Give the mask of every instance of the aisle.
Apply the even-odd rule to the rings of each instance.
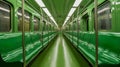
[[[46,50],[42,52],[35,60],[31,65],[31,67],[89,67],[88,63],[84,60],[78,52],[73,49],[73,47],[68,46],[71,44],[68,44],[62,35],[59,35],[52,44],[51,42],[50,46],[46,49],[44,49]]]

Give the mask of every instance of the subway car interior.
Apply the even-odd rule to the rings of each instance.
[[[120,13],[120,0],[0,0],[0,67],[120,67]]]

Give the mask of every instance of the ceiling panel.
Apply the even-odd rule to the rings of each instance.
[[[64,22],[64,21],[70,10],[73,5],[75,0],[42,0],[52,15],[57,23],[59,23],[57,24],[61,27]]]

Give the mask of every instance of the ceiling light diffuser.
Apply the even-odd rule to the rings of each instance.
[[[65,20],[63,24],[63,26],[66,24],[69,19],[70,18],[67,18],[68,17],[71,17],[73,13],[74,13],[76,9],[80,4],[82,1],[83,0],[75,0],[75,1],[72,8],[71,9],[69,13]]]
[[[74,12],[76,9],[77,8],[71,8],[70,12],[69,12],[68,16],[71,16]]]
[[[51,15],[47,8],[43,8],[44,12],[49,16],[51,16]]]
[[[56,22],[53,18],[54,17],[50,17],[50,19],[54,22],[57,27],[58,27],[57,23]]]
[[[63,25],[64,26],[69,19],[71,17],[66,17],[65,21]]]
[[[50,18],[55,24],[58,28],[58,26],[56,22],[49,11],[44,4],[42,0],[35,0],[38,4],[43,10]]]
[[[35,0],[39,5],[41,7],[45,7],[44,2],[43,4],[42,0]]]
[[[73,7],[78,7],[82,0],[75,0]]]

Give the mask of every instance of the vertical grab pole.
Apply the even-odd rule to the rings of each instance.
[[[24,0],[22,0],[22,49],[23,55],[22,53],[23,61],[23,67],[26,67],[25,54],[25,32],[24,19]]]
[[[43,27],[44,24],[43,19],[43,12],[41,8],[41,14],[42,18],[41,19],[41,23],[43,23],[42,25],[41,32],[42,30],[42,35],[41,39],[42,43],[42,48],[43,46],[43,29],[44,25]]]
[[[71,32],[70,27],[70,23],[69,26],[69,34]],[[70,39],[70,36],[69,37]]]
[[[72,44],[73,42],[73,26],[71,24],[71,28],[72,36]]]
[[[51,23],[50,25],[49,28],[50,26],[49,31],[49,35],[51,32]],[[50,38],[51,34],[49,37],[49,41],[50,43]],[[50,22],[50,19],[49,20]]]
[[[78,16],[79,16],[79,6],[78,8],[77,15],[78,19],[77,17],[77,24],[76,22],[77,26],[77,48],[79,44],[79,20],[80,20]]]
[[[98,67],[98,16],[97,11],[98,11],[97,7],[98,3],[98,0],[94,0],[95,8],[95,35],[96,39],[95,37],[96,43],[96,62],[95,67]]]

